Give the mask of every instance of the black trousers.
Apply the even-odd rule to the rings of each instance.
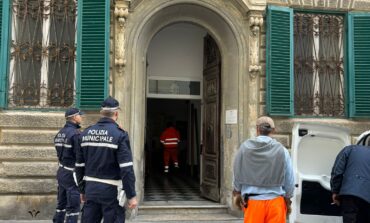
[[[370,223],[370,203],[368,203],[359,197],[347,195],[342,195],[341,197],[340,195],[341,202],[341,206],[343,219],[343,223]]]

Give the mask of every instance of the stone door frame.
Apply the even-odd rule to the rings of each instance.
[[[251,90],[257,89],[258,84],[254,78],[248,74],[248,43],[250,31],[248,27],[247,14],[234,4],[220,0],[157,0],[155,1],[144,1],[129,13],[127,9],[117,3],[115,13],[117,21],[115,27],[115,68],[113,74],[112,94],[116,97],[122,106],[123,117],[119,121],[130,134],[131,144],[134,160],[134,167],[137,181],[136,186],[140,202],[143,198],[144,186],[144,148],[146,113],[146,56],[147,50],[153,36],[166,26],[181,22],[188,22],[205,28],[216,41],[221,53],[222,66],[221,73],[221,107],[220,111],[221,153],[221,203],[229,205],[232,187],[232,161],[241,141],[250,134],[245,130],[252,116],[257,114],[258,98],[255,92],[256,98],[249,98]],[[225,111],[231,109],[238,109],[238,124],[225,124]],[[123,41],[125,45],[118,45]],[[252,85],[252,89],[248,86]]]

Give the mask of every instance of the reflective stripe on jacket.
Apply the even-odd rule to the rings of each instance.
[[[165,148],[176,148],[180,139],[180,135],[178,131],[173,127],[168,127],[170,128],[165,129],[163,133],[161,135],[160,140],[162,144],[163,144]]]

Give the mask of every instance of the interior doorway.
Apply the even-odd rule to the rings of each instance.
[[[200,128],[201,100],[167,99],[155,99],[147,98],[147,105],[145,155],[145,192],[144,201],[195,201],[204,200],[200,195],[200,143],[201,133]],[[177,150],[179,167],[177,168],[170,161],[170,168],[168,173],[164,173],[164,147],[159,138],[169,123],[173,123],[180,135],[180,139]]]

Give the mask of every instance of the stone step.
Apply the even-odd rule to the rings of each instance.
[[[200,222],[214,222],[218,223],[225,222],[241,222],[241,218],[236,217],[228,214],[228,209],[227,205],[220,204],[204,200],[206,201],[161,201],[143,202],[139,207],[138,214],[135,219],[128,221],[129,222],[137,223],[152,222],[179,222],[183,223]],[[127,216],[131,215],[130,211],[128,211]]]
[[[7,176],[8,177],[55,177],[58,168],[58,164],[56,161],[44,162],[20,162],[16,161],[18,162],[2,162],[2,165],[0,165],[0,176],[3,177]]]
[[[0,127],[5,128],[5,127],[16,128],[35,128],[39,127],[44,128],[58,128],[65,124],[64,112],[31,112],[13,111],[4,112],[0,113]]]
[[[159,201],[143,202],[139,207],[138,215],[134,219],[127,221],[132,223],[159,222],[169,223],[178,222],[184,223],[207,222],[214,222],[219,223],[224,222],[231,223],[242,222],[242,219],[228,214],[228,209],[227,205],[220,204],[204,200],[206,201]],[[128,211],[126,216],[131,216],[130,210]]]
[[[57,191],[57,184],[56,179],[39,179],[35,178],[29,179],[30,178],[24,179],[2,178],[0,178],[0,194],[49,194],[56,193]]]
[[[16,144],[18,145],[21,144],[25,145],[40,144],[53,145],[53,140],[57,132],[57,130],[33,130],[29,129],[25,130],[21,129],[4,129],[1,132],[0,144]]]
[[[53,215],[54,215],[57,202],[56,199],[56,194],[48,194],[40,195],[42,194],[26,195],[21,195],[1,195],[0,210],[0,219],[4,220],[4,222],[13,222],[10,220],[5,221],[5,219],[11,218],[13,220],[17,219],[20,220],[39,220],[39,222],[43,222],[41,220],[49,220],[48,222],[50,223]],[[42,188],[42,185],[37,186]]]
[[[226,214],[227,212],[227,205],[213,204],[211,205],[155,205],[157,206],[152,205],[148,206],[149,205],[141,205],[139,208],[139,215],[147,215],[168,214],[201,214]]]
[[[161,214],[157,213],[159,214],[145,215],[140,215],[140,214],[133,220],[128,221],[128,222],[137,223],[154,222],[169,223],[177,222],[186,223],[207,222],[218,223],[224,222],[231,223],[242,222],[242,219],[233,216],[225,213],[224,214],[220,213],[207,214],[201,213],[193,214],[195,213],[183,214],[165,214],[163,213]]]
[[[56,154],[56,152],[54,146],[41,146],[21,145],[1,145],[0,148],[0,160],[13,161],[28,161],[26,162],[33,161],[57,161]]]
[[[0,112],[0,128],[6,129],[7,127],[12,128],[17,128],[46,129],[44,128],[53,129],[58,129],[62,127],[65,123],[64,111],[54,112],[35,112],[37,111],[32,112],[14,111],[9,111],[5,112]],[[96,122],[100,117],[99,113],[93,112],[88,112],[83,119],[82,127],[86,127]]]

